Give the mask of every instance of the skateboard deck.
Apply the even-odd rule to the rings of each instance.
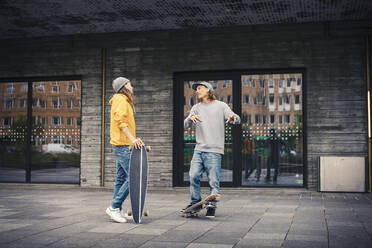
[[[147,190],[148,166],[147,153],[146,149],[150,148],[143,147],[140,149],[136,149],[133,147],[130,159],[129,180],[129,186],[131,205],[131,213],[133,217],[134,223],[141,223],[141,218],[143,214],[144,210],[145,201]]]
[[[220,194],[211,194],[203,200],[194,204],[191,206],[182,211],[181,212],[182,216],[187,218],[190,217],[194,217],[198,216],[200,211],[205,208],[213,202],[217,201],[221,196]]]

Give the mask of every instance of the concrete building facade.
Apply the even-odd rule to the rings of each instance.
[[[315,190],[318,184],[318,156],[333,155],[368,156],[367,87],[367,73],[366,56],[370,56],[366,49],[372,46],[365,41],[369,35],[371,22],[367,21],[295,24],[265,25],[249,27],[218,28],[115,33],[109,34],[92,34],[52,37],[0,40],[1,48],[0,73],[2,82],[15,82],[62,80],[76,76],[81,78],[81,168],[80,183],[82,187],[99,186],[112,187],[115,179],[115,167],[114,158],[109,141],[109,100],[113,93],[111,82],[115,77],[124,76],[130,79],[135,86],[137,135],[154,148],[150,155],[149,187],[171,187],[175,185],[174,176],[176,164],[174,149],[174,119],[177,113],[173,105],[179,101],[183,103],[185,99],[175,99],[175,86],[178,73],[199,72],[226,72],[238,70],[271,74],[280,71],[284,73],[299,69],[303,72],[301,82],[303,94],[299,101],[305,110],[303,117],[304,126],[304,167],[306,171],[306,182],[303,186]],[[275,99],[279,107],[279,93],[273,93],[278,95]]]

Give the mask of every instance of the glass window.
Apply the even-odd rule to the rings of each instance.
[[[73,118],[72,117],[68,117],[67,120],[67,125],[73,125]]]
[[[68,99],[67,102],[67,108],[71,108],[70,109],[74,108],[75,104],[74,106],[74,99]]]
[[[53,108],[58,109],[62,106],[60,105],[62,105],[59,97],[56,97],[52,99],[52,104]]]
[[[252,186],[286,186],[303,185],[303,172],[304,168],[303,159],[303,142],[301,121],[302,115],[302,109],[298,103],[294,108],[289,109],[290,104],[301,102],[302,98],[301,87],[296,87],[295,93],[290,93],[293,89],[284,90],[287,86],[292,87],[296,86],[296,82],[297,78],[301,78],[301,73],[282,73],[267,74],[255,74],[241,75],[241,81],[244,78],[256,78],[259,89],[243,87],[243,80],[241,90],[242,94],[241,101],[242,106],[241,111],[242,123],[241,127],[242,131],[242,148],[241,152],[242,163],[241,185]],[[245,104],[245,95],[256,96],[260,106],[250,106]],[[261,80],[266,80],[266,86],[270,90],[263,90]],[[250,123],[249,116],[252,115],[252,123]],[[278,103],[279,108],[272,108]],[[278,92],[273,90],[278,86]],[[251,103],[255,103],[254,97]],[[265,106],[265,98],[268,103]]]
[[[270,79],[269,81],[268,79],[268,87],[270,88],[274,88],[274,80]]]
[[[285,102],[286,104],[290,104],[290,95],[287,95],[285,98]]]
[[[52,116],[53,124],[53,125],[57,126],[61,125],[61,117],[58,117],[54,116],[53,118]]]
[[[12,84],[8,85],[7,86],[6,92],[9,94],[12,94],[15,90],[15,86]]]
[[[54,82],[52,85],[52,92],[55,93],[59,93],[60,91],[60,87],[58,82]]]
[[[300,96],[299,95],[295,95],[295,104],[300,104]]]
[[[270,106],[271,105],[275,104],[274,103],[275,97],[274,99],[274,94],[270,94],[269,97]]]
[[[12,99],[6,99],[5,102],[5,109],[7,109],[8,110],[13,108],[13,104],[14,100]]]
[[[291,83],[292,79],[290,78],[288,78],[287,81],[287,88],[291,87]]]
[[[253,98],[254,104],[255,105],[257,105],[258,104],[257,97],[255,97]]]
[[[287,124],[291,123],[290,122],[290,115],[286,115],[285,118]]]
[[[46,108],[46,101],[42,99],[39,99],[39,103],[38,101],[39,105],[39,107],[42,108]]]
[[[259,80],[260,86],[260,88],[265,88],[265,79],[261,79]]]
[[[248,124],[252,124],[251,115],[252,114],[248,114],[247,117],[247,122]]]
[[[75,88],[75,85],[73,84],[69,84],[68,87],[68,92],[70,93],[74,92]]]
[[[61,137],[59,136],[53,136],[53,143],[56,144],[61,144]]]
[[[21,89],[21,91],[26,92],[28,91],[28,83],[23,83]]]
[[[275,123],[275,115],[270,115],[270,123],[273,124]]]
[[[251,86],[251,88],[255,88],[256,86],[255,79],[250,78],[249,81],[249,82]]]
[[[260,115],[257,115],[256,113],[255,118],[255,123],[258,124],[260,123]]]
[[[44,93],[45,92],[45,88],[43,83],[39,82],[38,82],[36,83],[35,84],[35,88],[37,92]]]
[[[71,136],[67,136],[66,143],[69,145],[73,145],[73,137]]]
[[[300,86],[302,83],[302,78],[300,77],[298,77],[296,81],[297,81],[297,85]]]
[[[245,101],[244,102],[245,104],[249,104],[250,102],[250,100],[249,95],[245,95],[244,97]]]
[[[12,117],[5,117],[3,120],[3,124],[4,126],[8,126],[12,125],[13,121]]]

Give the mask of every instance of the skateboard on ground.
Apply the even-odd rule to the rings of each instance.
[[[130,160],[129,175],[129,189],[131,204],[131,210],[126,211],[129,218],[132,217],[135,223],[140,224],[142,215],[149,216],[149,211],[144,209],[145,200],[147,191],[148,169],[147,151],[151,150],[151,146],[145,146],[140,149],[132,148]]]
[[[195,217],[199,216],[199,212],[203,209],[207,207],[215,207],[212,202],[216,202],[222,196],[219,194],[211,194],[203,200],[200,201],[185,209],[181,211],[181,216],[184,217],[188,218],[189,217]]]

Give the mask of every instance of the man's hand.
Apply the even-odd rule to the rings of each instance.
[[[133,142],[135,148],[137,149],[141,149],[145,144],[143,142],[140,138],[137,138],[132,141],[132,144]]]
[[[237,115],[234,114],[232,115],[226,120],[226,124],[230,122],[231,121],[233,121],[233,124],[235,124],[237,120]]]
[[[192,115],[190,118],[193,122],[195,124],[198,122],[202,122],[202,120],[201,120],[199,115]]]

